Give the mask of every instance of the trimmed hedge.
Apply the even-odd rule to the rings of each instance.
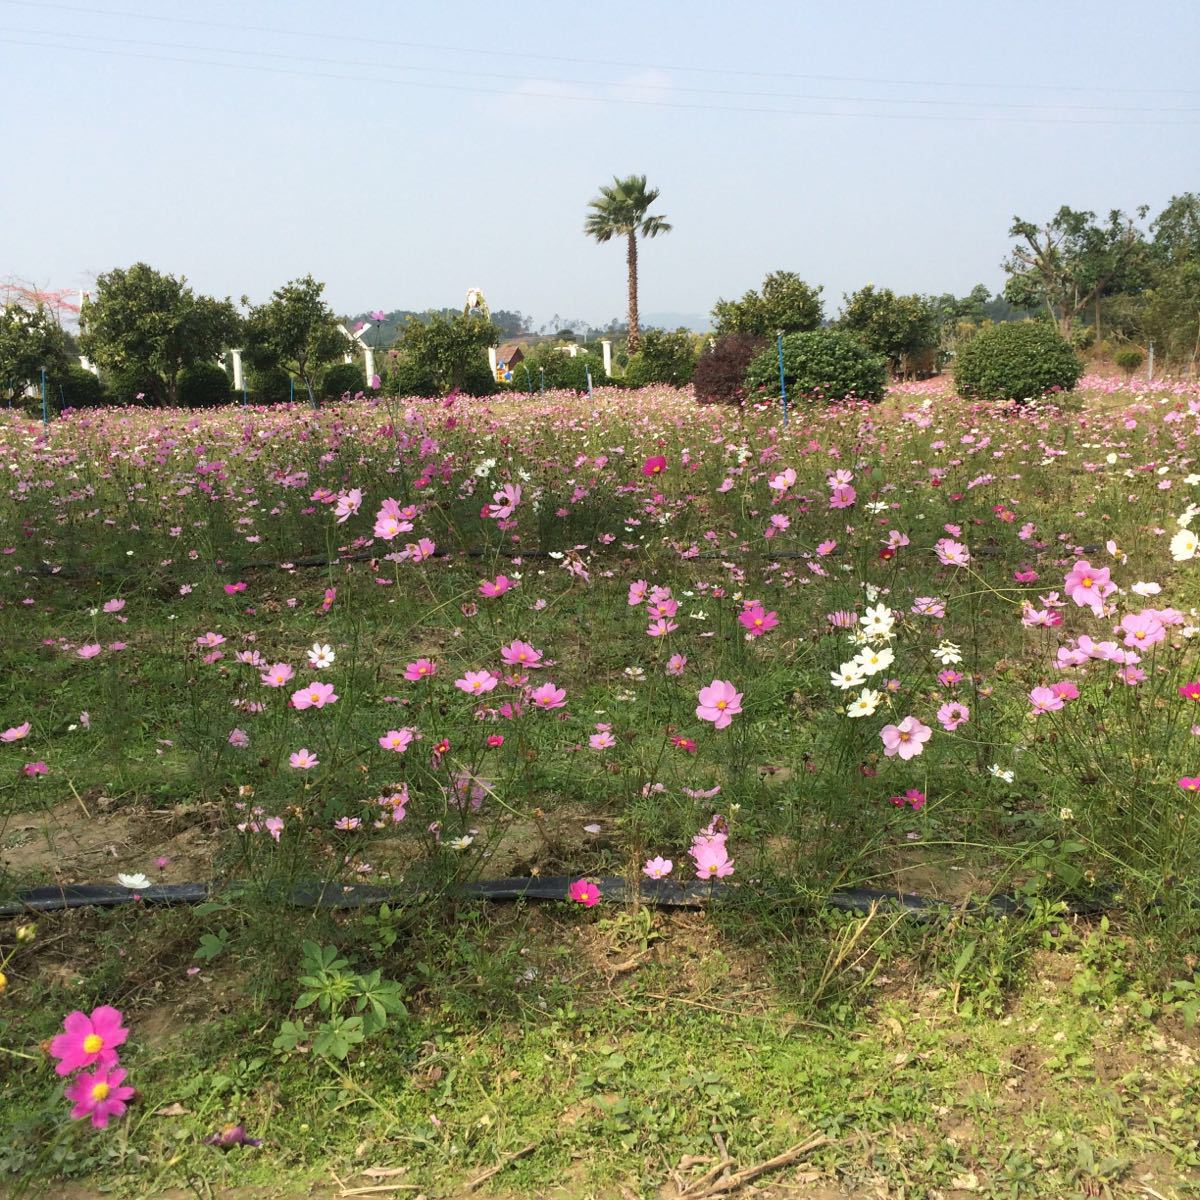
[[[887,359],[873,353],[854,335],[835,329],[821,329],[787,335],[783,339],[784,373],[790,398],[835,402],[851,397],[873,401],[882,399],[887,385],[888,369]],[[753,359],[746,373],[746,386],[749,393],[761,390],[768,396],[779,397],[779,365],[776,345],[770,345]]]
[[[1082,364],[1070,344],[1048,324],[1035,322],[1006,322],[981,331],[958,353],[954,372],[956,389],[961,396],[986,400],[1009,400],[1021,402],[1053,391],[1074,389],[1082,373]]]

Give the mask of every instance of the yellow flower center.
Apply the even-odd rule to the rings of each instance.
[[[1093,585],[1093,579],[1090,577],[1084,577],[1082,581],[1082,586],[1085,588],[1091,588]]]
[[[1135,631],[1135,637],[1140,640],[1144,638],[1146,635],[1145,631],[1141,630]]]
[[[101,1051],[104,1045],[103,1039],[97,1035],[93,1033],[84,1038],[83,1045],[84,1052],[88,1054],[95,1054]]]
[[[724,710],[727,706],[727,702],[724,700],[717,700],[716,707],[720,710]]]
[[[92,1098],[97,1101],[103,1101],[108,1097],[110,1090],[109,1085],[103,1081],[95,1085],[91,1091]]]
[[[905,732],[900,732],[899,738],[901,742],[908,742],[910,739],[910,735]]]

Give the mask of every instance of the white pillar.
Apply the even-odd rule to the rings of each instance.
[[[612,341],[608,339],[602,339],[601,343],[603,355],[603,364],[606,377],[611,377],[612,373]]]
[[[497,365],[497,351],[496,347],[489,346],[487,349],[488,358],[493,379],[496,377]]]
[[[230,354],[231,354],[233,378],[233,387],[235,391],[239,392],[243,391],[244,383],[242,356],[242,351],[239,349],[231,349]]]
[[[80,355],[79,360],[82,369],[91,373],[99,379],[99,371],[97,366],[89,360],[86,356]]]
[[[364,346],[365,369],[368,385],[375,374],[375,362],[373,349],[368,346]]]
[[[569,357],[573,358],[577,357],[578,351],[578,347],[576,343],[571,343],[567,346]]]

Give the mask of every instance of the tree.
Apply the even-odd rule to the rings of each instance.
[[[686,329],[669,332],[656,329],[647,329],[641,339],[638,351],[631,356],[624,377],[625,386],[639,387],[654,383],[664,383],[683,386],[691,381],[696,362],[697,351],[694,336]]]
[[[638,310],[638,264],[637,235],[651,238],[670,231],[672,227],[662,216],[650,215],[648,210],[658,198],[660,190],[648,187],[645,175],[620,179],[614,176],[613,185],[600,187],[600,196],[588,203],[593,212],[588,214],[585,223],[585,233],[600,243],[606,243],[618,235],[626,238],[626,254],[628,281],[628,331],[627,346],[630,355],[637,351],[639,339]]]
[[[293,373],[304,384],[311,406],[317,407],[315,388],[323,368],[352,350],[353,343],[338,327],[337,318],[321,297],[325,286],[307,275],[289,282],[275,291],[270,301],[251,309],[247,323],[247,353],[250,363],[259,370],[281,367]]]
[[[739,301],[718,300],[712,312],[718,334],[744,333],[760,337],[773,337],[779,332],[790,333],[811,331],[819,327],[823,319],[822,288],[809,285],[793,271],[775,271],[765,277],[760,293],[750,288]]]
[[[230,299],[221,300],[194,293],[183,276],[177,279],[139,262],[127,269],[115,269],[97,277],[95,297],[81,309],[80,349],[102,369],[126,376],[138,375],[160,404],[176,404],[180,371],[195,364],[214,360],[220,352],[241,340],[243,323]]]
[[[1138,275],[1146,260],[1146,241],[1134,218],[1114,209],[1110,212],[1106,223],[1098,223],[1092,211],[1077,211],[1063,205],[1049,222],[1040,227],[1016,217],[1008,234],[1019,241],[1003,265],[1009,276],[1004,295],[1013,304],[1026,308],[1045,307],[1063,337],[1070,338],[1076,318],[1094,304],[1099,325],[1099,301],[1104,295],[1121,290],[1141,290]],[[1136,211],[1136,219],[1143,219],[1148,210],[1143,206]]]
[[[56,319],[43,304],[30,308],[14,302],[5,305],[0,311],[0,394],[15,396],[22,392],[26,384],[36,378],[43,367],[50,373],[64,372],[68,361],[65,336]]]
[[[1181,196],[1173,197],[1164,210],[1154,220],[1150,226],[1153,237],[1151,248],[1154,260],[1167,264],[1177,264],[1183,262],[1200,264],[1200,193],[1186,193]]]
[[[486,355],[487,348],[499,344],[500,332],[488,317],[463,312],[448,316],[436,313],[428,314],[425,319],[409,319],[399,344],[402,359],[407,362],[409,369],[431,379],[442,392],[465,388],[475,391],[480,387],[484,376],[491,377]]]
[[[889,289],[876,290],[873,285],[867,285],[851,296],[844,297],[845,307],[839,322],[841,327],[857,334],[870,350],[887,358],[893,372],[899,371],[906,359],[917,357],[938,345],[939,325],[937,310],[932,302],[918,295],[896,295]]]

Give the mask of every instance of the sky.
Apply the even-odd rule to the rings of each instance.
[[[0,274],[51,288],[89,288],[99,272],[143,260],[211,294],[261,301],[286,280],[310,273],[323,282],[338,313],[455,306],[479,286],[492,308],[601,323],[625,313],[624,247],[595,244],[581,232],[588,202],[613,175],[647,174],[673,232],[641,244],[642,313],[704,314],[782,268],[823,286],[828,316],[866,282],[907,292],[963,294],[980,282],[999,290],[1012,217],[1044,221],[1062,204],[1098,211],[1162,208],[1173,194],[1200,189],[1200,13],[1195,0],[1014,0],[988,4],[949,0],[742,0],[606,0],[605,4],[404,2],[360,6],[305,0],[0,0],[0,74],[8,94],[0,116],[8,179],[0,199]]]

